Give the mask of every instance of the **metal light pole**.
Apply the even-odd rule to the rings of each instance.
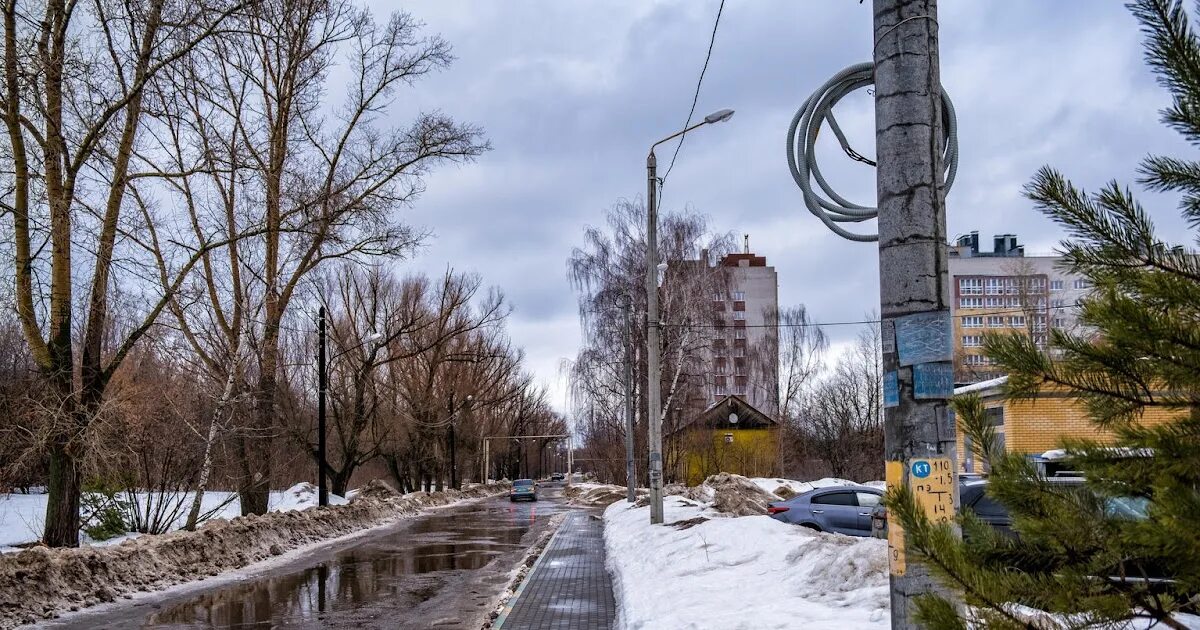
[[[629,300],[624,313],[624,320],[626,337],[624,378],[625,400],[626,430],[625,440],[626,454],[627,498],[628,503],[634,503],[636,499],[636,477],[634,461],[634,412],[633,389],[633,335],[632,300]]]
[[[326,310],[323,305],[319,307],[318,318],[318,353],[317,358],[318,380],[318,448],[317,458],[318,474],[318,506],[328,506],[327,476],[326,397],[328,386],[328,375]],[[332,358],[336,358],[349,351],[368,343],[374,342],[382,339],[384,335],[378,332],[372,332],[361,342],[349,348],[344,349]],[[379,347],[372,350],[371,362],[373,360],[373,354]]]
[[[660,356],[661,350],[658,293],[659,262],[657,248],[657,184],[655,147],[703,125],[729,120],[735,112],[730,109],[723,109],[706,116],[703,121],[673,134],[652,144],[646,160],[647,174],[647,236],[646,259],[647,325],[647,366],[648,372],[647,413],[649,436],[649,467],[651,524],[663,523],[663,501],[662,488],[663,474],[661,420],[661,377]]]
[[[328,495],[326,474],[326,400],[327,378],[326,343],[326,308],[322,305],[319,309],[318,322],[318,467],[318,506],[328,506]]]

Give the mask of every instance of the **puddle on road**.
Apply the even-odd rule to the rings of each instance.
[[[513,549],[537,518],[559,511],[555,507],[535,504],[516,506],[490,504],[479,508],[434,513],[393,534],[376,537],[326,558],[320,564],[210,591],[165,608],[147,617],[143,626],[270,628],[289,623],[319,620],[322,613],[346,609],[386,598],[408,600],[412,605],[436,596],[445,581],[437,574],[448,571],[475,570],[484,567],[496,557]]]

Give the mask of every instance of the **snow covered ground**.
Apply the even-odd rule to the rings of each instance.
[[[0,553],[20,550],[15,545],[37,541],[42,534],[47,500],[47,494],[0,494]],[[270,511],[282,512],[306,509],[317,505],[317,489],[314,483],[303,482],[281,491],[272,491],[269,501]],[[202,500],[201,514],[213,513],[212,518],[231,518],[240,515],[240,504],[236,493],[220,491],[206,492]],[[82,540],[87,544],[108,545],[138,536],[135,532],[100,542],[94,542],[81,535]],[[194,493],[185,493],[183,514],[175,521],[175,529],[182,527]],[[348,499],[330,494],[329,501],[331,505],[345,504]],[[145,494],[139,494],[138,499],[144,503],[149,496]]]
[[[618,603],[618,627],[635,630],[655,628],[721,630],[801,628],[808,630],[854,628],[884,628],[889,626],[888,580],[885,540],[821,533],[776,521],[767,516],[730,517],[717,513],[707,505],[678,495],[665,498],[665,526],[649,525],[649,507],[635,508],[624,502],[613,503],[605,512],[605,539],[608,565]]]

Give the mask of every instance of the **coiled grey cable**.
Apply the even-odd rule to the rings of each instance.
[[[808,98],[797,111],[789,127],[787,139],[787,156],[790,174],[802,191],[806,207],[835,233],[852,241],[869,242],[878,241],[878,235],[854,233],[842,227],[839,223],[856,223],[877,218],[878,208],[855,204],[839,195],[829,184],[821,173],[815,154],[815,143],[821,126],[826,120],[846,154],[853,159],[874,166],[875,162],[853,151],[832,112],[832,108],[849,93],[873,84],[874,63],[866,62],[847,67],[832,77]],[[945,168],[945,189],[948,193],[955,178],[958,162],[957,122],[952,103],[944,89],[941,94],[944,137],[943,163]],[[811,186],[814,179],[824,197]]]

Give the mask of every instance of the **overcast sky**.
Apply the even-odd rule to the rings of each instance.
[[[421,255],[403,266],[436,274],[448,267],[482,273],[486,283],[502,288],[514,307],[509,334],[527,353],[529,367],[553,393],[556,407],[566,408],[559,363],[575,354],[580,339],[576,300],[566,277],[566,259],[587,225],[601,224],[605,210],[620,198],[638,198],[645,189],[644,159],[649,144],[681,127],[688,111],[718,5],[716,0],[473,1],[411,0],[402,7],[452,43],[457,60],[452,67],[404,92],[394,109],[398,118],[418,109],[438,109],[483,127],[495,148],[476,163],[437,171],[408,217],[436,234]],[[939,8],[942,80],[959,114],[961,159],[958,180],[948,199],[948,234],[978,230],[986,244],[994,233],[1016,232],[1030,253],[1050,252],[1062,234],[1021,197],[1022,187],[1043,164],[1056,165],[1081,185],[1093,189],[1113,178],[1133,184],[1137,162],[1150,152],[1186,153],[1189,147],[1157,122],[1167,97],[1143,64],[1138,26],[1119,2],[1012,0],[944,0]],[[785,131],[796,108],[811,91],[848,64],[871,60],[871,3],[852,0],[727,0],[696,115],[727,107],[737,110],[732,121],[690,134],[664,192],[665,207],[687,206],[709,217],[716,230],[750,234],[752,249],[778,269],[780,305],[805,304],[816,321],[856,320],[879,304],[875,245],[843,242],[806,211],[785,164]],[[874,172],[826,146],[821,164],[836,186],[852,199],[874,206]],[[873,156],[873,109],[864,91],[837,109],[839,120],[859,152]],[[1181,228],[1172,198],[1141,196],[1163,227]],[[377,0],[372,5],[380,19],[397,4]],[[835,341],[853,338],[853,328],[829,329]]]

